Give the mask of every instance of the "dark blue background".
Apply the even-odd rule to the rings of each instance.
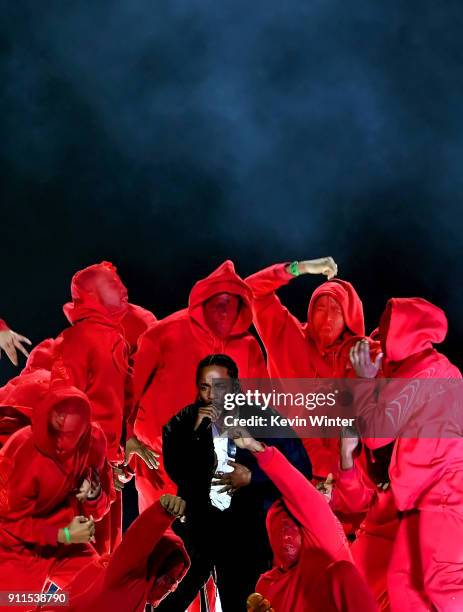
[[[388,296],[425,296],[445,309],[451,322],[446,351],[461,366],[463,289],[460,277],[462,215],[463,163],[463,8],[461,0],[406,2],[271,0],[248,2],[237,0],[26,1],[1,3],[0,46],[1,198],[0,237],[1,275],[0,312],[14,328],[36,341],[59,332],[65,324],[60,306],[69,298],[69,278],[78,268],[105,258],[119,266],[133,302],[152,308],[160,318],[185,305],[192,284],[229,257],[243,276],[278,260],[302,259],[331,254],[339,264],[340,276],[354,282],[364,302],[368,329],[374,328]],[[297,315],[304,316],[309,295],[320,280],[303,278],[282,294]],[[14,371],[2,363],[3,380]]]

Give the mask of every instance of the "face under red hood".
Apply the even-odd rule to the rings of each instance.
[[[283,501],[280,499],[273,503],[267,514],[266,521],[266,525],[273,556],[273,566],[278,567],[282,570],[289,570],[299,559],[302,547],[302,539],[300,527],[288,511]]]
[[[383,349],[388,362],[400,362],[410,356],[432,348],[434,344],[440,343],[445,339],[448,327],[447,318],[441,309],[422,298],[393,298],[388,301],[380,323],[379,332]]]
[[[313,321],[312,317],[314,304],[317,299],[323,295],[327,295],[333,297],[341,306],[347,327],[353,335],[364,336],[365,334],[363,307],[361,300],[351,283],[336,278],[326,282],[319,286],[313,293],[308,308],[307,320],[308,322],[308,332],[312,327]]]
[[[72,301],[64,305],[63,310],[65,315],[71,324],[83,319],[88,318],[111,324],[120,324],[128,309],[128,298],[126,289],[117,273],[116,267],[109,262],[104,261],[100,263],[92,265],[77,272],[73,277],[71,283],[71,291]],[[108,293],[108,288],[102,285],[102,279],[111,283],[114,287],[110,293],[116,293],[118,303],[109,308],[103,301],[104,293]]]
[[[89,401],[85,393],[74,387],[59,382],[52,386],[43,401],[34,408],[32,415],[32,429],[35,446],[44,454],[60,463],[60,458],[56,451],[56,444],[54,438],[50,433],[49,426],[50,416],[52,409],[64,402],[72,402],[73,407],[78,411],[79,417],[79,428],[84,426],[84,433],[76,443],[75,450],[89,439],[91,428],[91,409]]]
[[[208,276],[195,284],[190,292],[188,309],[190,317],[200,324],[204,329],[208,329],[203,314],[203,305],[206,300],[219,293],[228,293],[236,295],[241,298],[241,305],[239,313],[230,335],[238,335],[247,331],[252,322],[252,313],[251,306],[252,292],[241,277],[236,274],[233,261],[227,260]]]
[[[177,587],[178,583],[182,580],[189,568],[190,564],[188,555],[181,539],[170,529],[161,538],[154,548],[151,555],[150,574],[153,576],[148,596],[148,602],[155,607],[171,592]]]

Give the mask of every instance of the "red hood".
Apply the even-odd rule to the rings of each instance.
[[[73,277],[71,283],[71,290],[72,302],[66,303],[63,307],[63,311],[68,320],[72,324],[82,319],[89,318],[111,325],[120,324],[128,309],[127,290],[118,276],[116,267],[110,262],[103,261],[103,262],[89,266],[77,272]],[[96,279],[101,274],[109,275],[120,287],[120,292],[121,308],[116,312],[112,312],[104,305],[96,294],[88,290],[89,281],[91,282],[92,277]]]
[[[50,377],[50,371],[43,369],[36,369],[27,373],[22,373],[18,376],[12,379],[4,386],[0,388],[0,406],[20,406],[32,409],[44,400],[48,393]]]
[[[182,580],[190,566],[190,561],[188,555],[181,539],[169,528],[155,546],[151,555],[152,565],[150,568],[153,576],[152,583],[148,596],[148,602],[155,607],[171,592],[177,587],[178,583]]]
[[[82,420],[86,425],[86,432],[80,439],[78,446],[82,444],[89,443],[91,430],[91,410],[90,403],[85,393],[74,387],[65,385],[60,381],[52,386],[43,401],[38,404],[34,409],[32,415],[32,425],[33,437],[35,445],[42,453],[59,462],[53,438],[49,432],[49,418],[52,408],[64,401],[72,399],[79,408],[79,412]]]
[[[282,556],[281,549],[281,544],[284,540],[287,547],[293,538],[295,529],[299,532],[298,523],[287,509],[282,499],[278,499],[272,505],[267,513],[266,524],[273,555],[273,566],[286,571],[290,570],[292,566],[288,564],[289,560],[286,555]],[[289,518],[291,522],[292,527],[289,531],[285,531],[282,527],[282,519]],[[302,549],[294,540],[291,543],[295,550],[299,550],[298,555],[300,556]]]
[[[56,340],[52,338],[48,338],[37,345],[31,352],[27,360],[25,368],[21,371],[21,375],[29,374],[32,371],[40,369],[51,371],[52,366],[54,359],[54,352],[60,340]]]
[[[33,407],[43,401],[49,391],[50,371],[43,369],[34,369],[29,372],[23,372],[18,376],[10,380],[7,385],[0,388],[0,444],[4,444],[10,435],[19,429],[30,424],[33,410]]]
[[[228,293],[236,295],[241,298],[241,307],[236,321],[230,335],[238,335],[247,331],[252,322],[252,312],[251,308],[252,292],[243,279],[236,274],[233,261],[227,260],[208,276],[195,284],[190,292],[188,309],[190,317],[196,321],[201,327],[209,331],[204,318],[202,305],[206,300],[219,293]]]
[[[365,334],[363,307],[361,300],[351,283],[335,278],[320,285],[313,293],[309,303],[307,318],[309,333],[312,327],[312,317],[313,307],[315,300],[323,295],[329,295],[338,301],[341,306],[347,327],[353,335],[364,336]]]
[[[399,362],[413,355],[433,348],[433,344],[440,343],[445,339],[448,327],[446,316],[441,309],[422,298],[393,298],[388,301],[380,323],[380,335],[387,362]]]

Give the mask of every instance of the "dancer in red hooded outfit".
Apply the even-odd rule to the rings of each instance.
[[[48,339],[39,344],[31,351],[25,367],[19,375],[10,380],[7,384],[0,388],[0,449],[10,436],[23,426],[30,425],[33,408],[42,402],[48,392],[50,380],[50,373],[56,341]]]
[[[420,403],[410,404],[409,399],[420,395],[410,395],[412,389],[421,389],[416,383],[412,385],[399,379],[437,379],[436,389],[448,388],[451,382],[442,385],[442,379],[460,379],[461,375],[458,369],[433,348],[433,344],[443,342],[447,331],[447,320],[442,310],[422,298],[397,298],[389,300],[380,322],[379,333],[384,355],[383,371],[385,376],[394,379],[378,385],[367,383],[359,388],[355,398],[358,413],[362,418],[366,433],[364,441],[370,448],[375,449],[394,441],[391,423],[404,436],[396,438],[389,471],[392,489],[397,507],[401,513],[399,526],[388,574],[389,595],[393,612],[418,611],[433,609],[451,612],[463,611],[463,438],[460,430],[454,435],[435,437],[452,425],[449,397],[444,393],[444,407],[439,406],[439,395]],[[366,343],[359,342],[352,351],[352,362],[359,377],[374,378],[379,370],[381,356],[372,363]],[[408,430],[416,437],[406,437],[408,428],[413,425],[417,428]],[[425,432],[422,438],[417,437],[420,427]]]
[[[32,344],[29,339],[11,330],[4,320],[0,319],[0,358],[2,349],[13,364],[18,366],[17,351],[18,350],[28,358],[28,351],[24,348],[23,343],[30,345]]]
[[[390,485],[388,471],[392,449],[390,444],[374,451],[363,446],[357,436],[341,438],[341,459],[339,468],[335,476],[336,483],[331,493],[330,506],[336,514],[349,515],[362,514],[363,518],[356,533],[356,538],[350,548],[356,566],[367,582],[382,612],[388,612],[390,608],[387,586],[387,573],[399,524],[398,514]]]
[[[181,540],[170,528],[174,519],[182,516],[186,505],[180,498],[165,494],[161,499],[139,516],[124,534],[121,542],[112,555],[104,555],[92,561],[76,575],[66,588],[69,595],[69,612],[112,612],[119,610],[126,612],[141,612],[145,610],[145,604],[149,603],[156,607],[165,596],[174,590],[189,568],[189,559]],[[46,605],[43,610],[60,610],[63,606]]]
[[[37,405],[43,398],[48,389],[51,370],[54,362],[57,348],[62,340],[62,336],[57,339],[49,338],[43,341],[32,350],[20,375],[10,380],[4,387],[0,388],[0,447],[6,440],[7,436],[26,424],[30,424],[30,416],[33,406]],[[149,326],[156,322],[156,317],[149,311],[139,306],[129,303],[127,311],[122,320],[122,326],[125,338],[129,347],[129,371],[133,364],[133,357],[137,349],[138,338]],[[125,451],[128,458],[131,453],[138,451],[144,453],[145,449],[136,447],[141,446],[133,436],[133,425],[135,417],[133,407],[132,376],[126,382],[125,405],[125,420],[127,427],[126,437],[129,444]],[[28,416],[28,422],[24,422],[24,416]],[[16,417],[17,425],[13,424]]]
[[[63,332],[52,371],[52,381],[63,379],[85,392],[90,400],[92,411],[92,420],[98,423],[106,435],[108,446],[108,460],[115,469],[124,462],[124,453],[121,445],[124,419],[127,412],[125,402],[128,375],[128,346],[124,336],[122,322],[129,310],[127,291],[119,277],[114,266],[107,261],[87,267],[74,275],[71,285],[72,302],[65,305],[64,311],[72,326]],[[120,540],[122,532],[122,499],[119,492],[110,512],[97,527],[97,548],[100,553],[111,552]],[[155,456],[150,454],[148,459],[152,468],[157,465]],[[116,472],[116,484],[120,480]]]
[[[337,266],[331,257],[306,261],[276,264],[247,277],[246,281],[253,293],[253,320],[267,353],[268,368],[272,378],[342,378],[352,375],[352,367],[349,360],[349,350],[354,341],[365,335],[362,303],[353,286],[345,281],[333,278],[337,273]],[[287,284],[296,277],[304,274],[324,274],[330,279],[315,290],[309,303],[306,323],[302,323],[285,308],[276,294],[277,289]],[[337,469],[338,455],[338,439],[305,438],[304,444],[311,460],[315,478],[323,480]]]
[[[246,431],[233,434],[236,445],[254,453],[259,466],[280,490],[283,498],[274,503],[267,514],[267,527],[274,556],[272,569],[261,576],[255,590],[269,600],[276,611],[307,612],[372,612],[377,610],[372,594],[352,562],[349,547],[341,526],[324,498],[288,460],[275,447],[267,447],[250,437]]]
[[[0,591],[41,591],[47,577],[53,574],[56,584],[62,587],[97,554],[89,543],[94,533],[94,520],[100,519],[108,509],[114,494],[111,471],[106,461],[106,440],[100,428],[90,422],[91,407],[86,396],[75,388],[57,385],[41,404],[34,409],[31,426],[22,428],[11,437],[0,452],[0,567]]]
[[[195,284],[190,294],[188,308],[175,313],[158,322],[141,337],[138,351],[135,357],[134,374],[135,397],[138,401],[138,410],[135,426],[135,433],[138,438],[158,452],[161,451],[162,427],[186,405],[192,403],[196,397],[195,379],[196,367],[200,360],[211,353],[226,353],[237,363],[243,378],[264,378],[268,376],[263,356],[257,341],[248,331],[252,321],[251,292],[245,283],[236,273],[232,261],[226,261],[211,274]],[[175,492],[175,487],[162,469],[153,473],[138,461],[136,483],[139,495],[139,507],[141,512],[166,491]]]

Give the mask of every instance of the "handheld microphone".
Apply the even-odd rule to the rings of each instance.
[[[207,417],[205,417],[201,422],[195,432],[197,437],[201,436],[205,433],[212,423],[211,418]]]

